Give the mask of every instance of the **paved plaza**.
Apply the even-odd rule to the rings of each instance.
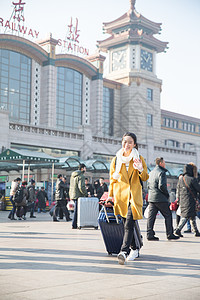
[[[164,219],[156,219],[156,234],[161,240],[157,242],[146,241],[146,219],[139,221],[144,239],[144,246],[141,251],[141,257],[123,266],[118,264],[116,256],[110,256],[106,253],[100,230],[91,229],[71,230],[71,222],[53,222],[48,213],[36,214],[37,219],[29,219],[29,212],[26,221],[11,221],[7,218],[8,212],[0,211],[0,269],[0,300],[12,300],[75,299],[87,300],[104,299],[114,300],[131,299],[173,299],[186,299],[195,300],[200,299],[200,238],[188,233],[178,241],[166,241]],[[199,218],[197,222],[200,229]]]

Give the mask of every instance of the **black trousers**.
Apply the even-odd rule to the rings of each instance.
[[[62,210],[64,215],[65,215],[67,221],[69,218],[69,212],[66,206],[66,201],[64,200],[58,200],[57,202],[56,200],[55,208],[53,214],[53,219],[56,220],[57,218],[57,216],[59,212],[59,210]]]
[[[137,247],[136,246],[134,235],[135,220],[133,220],[132,210],[131,209],[131,205],[129,205],[128,210],[127,217],[125,218],[123,218],[124,226],[124,234],[123,241],[121,249],[121,251],[126,253],[128,255],[130,252],[131,248],[134,250],[136,250]]]
[[[163,216],[165,220],[166,234],[168,238],[171,234],[173,234],[172,215],[171,211],[169,207],[170,204],[166,202],[159,202],[161,203],[153,202],[149,202],[149,213],[147,221],[147,238],[151,238],[155,235],[155,231],[153,230],[154,226],[154,225],[158,211],[160,211]]]

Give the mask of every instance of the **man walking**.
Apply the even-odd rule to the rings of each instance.
[[[166,175],[167,169],[165,169],[165,163],[164,158],[160,157],[156,159],[156,167],[151,171],[149,175],[148,186],[148,192],[149,212],[147,222],[147,239],[150,241],[157,241],[160,239],[154,235],[156,234],[153,229],[157,213],[160,211],[162,215],[163,215],[165,219],[166,233],[168,240],[175,240],[180,237],[173,234],[172,218],[172,214],[169,207],[170,204],[168,200],[169,194],[167,188],[167,180]]]
[[[34,216],[35,204],[36,199],[35,186],[35,180],[31,179],[31,185],[29,185],[27,189],[28,189],[28,205],[30,209],[30,218],[36,218],[35,214]]]
[[[37,194],[38,204],[38,213],[42,212],[41,211],[45,213],[46,213],[46,200],[48,200],[48,197],[46,192],[44,188],[45,187],[41,187],[41,188]]]
[[[63,181],[63,177],[60,173],[57,177],[56,188],[55,197],[56,203],[55,208],[53,214],[53,221],[55,222],[59,222],[58,218],[57,220],[58,211],[61,209],[66,218],[66,221],[70,221],[71,219],[69,215],[68,209],[67,209],[66,205],[65,192],[67,189],[67,183]]]
[[[77,229],[77,201],[79,197],[87,197],[87,191],[85,185],[85,179],[84,175],[83,175],[86,170],[86,168],[85,164],[80,164],[79,167],[79,169],[71,174],[70,183],[69,195],[71,200],[74,200],[75,203],[73,220],[72,223],[72,229]]]

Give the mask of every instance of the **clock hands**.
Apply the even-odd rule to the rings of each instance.
[[[118,62],[120,62],[124,54],[124,52],[121,52],[120,56],[118,58]]]

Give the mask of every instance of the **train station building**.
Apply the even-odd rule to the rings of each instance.
[[[0,146],[1,152],[10,149],[14,151],[27,150],[45,153],[55,158],[60,158],[78,157],[82,160],[101,160],[105,162],[109,162],[121,145],[121,137],[127,131],[133,132],[137,135],[140,153],[144,157],[149,168],[155,164],[155,158],[162,155],[166,161],[166,166],[173,170],[181,170],[184,164],[193,161],[200,170],[200,119],[161,109],[160,100],[162,89],[162,79],[158,78],[156,72],[157,62],[156,58],[158,54],[166,51],[168,43],[160,40],[157,36],[161,30],[161,24],[147,19],[135,10],[135,1],[130,1],[130,9],[116,19],[102,25],[109,37],[97,42],[98,48],[96,53],[82,57],[71,53],[56,54],[56,49],[63,41],[54,39],[51,33],[46,39],[34,42],[25,37],[19,36],[15,34],[13,25],[7,23],[7,27],[13,27],[13,33],[0,33]],[[51,174],[46,172],[44,177],[39,177],[43,181],[49,181]],[[5,27],[6,22],[0,17],[0,25]],[[83,47],[78,49],[82,54],[88,52]],[[29,35],[33,34],[34,30],[29,29]],[[1,170],[1,174],[5,175],[5,171]]]

